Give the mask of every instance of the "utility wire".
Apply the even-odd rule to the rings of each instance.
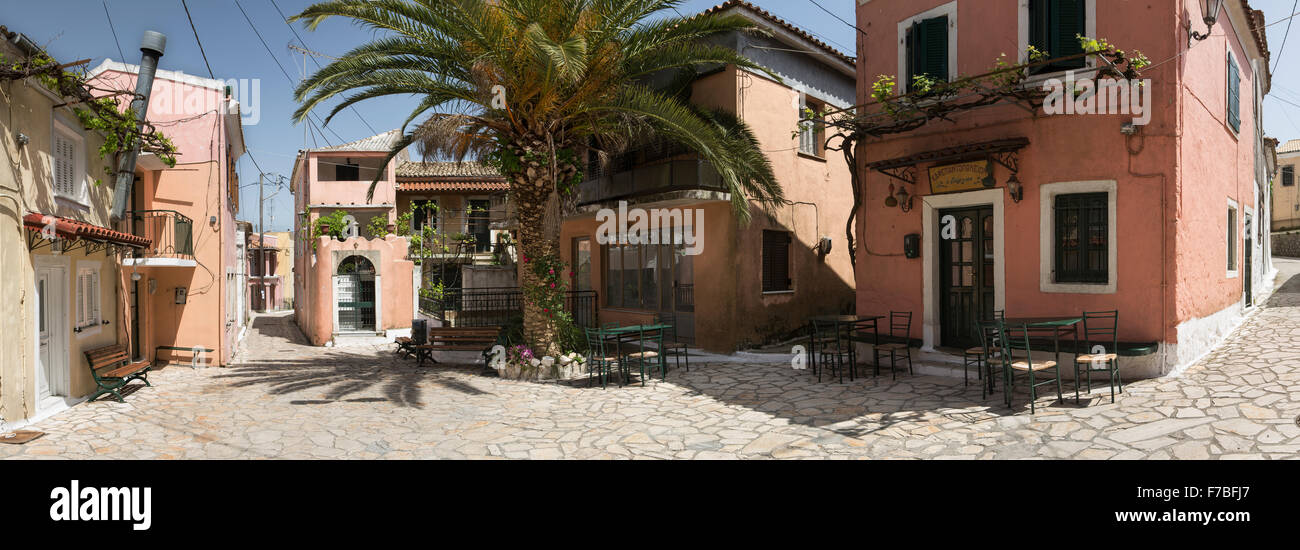
[[[299,34],[279,7],[274,0],[270,0],[270,2],[287,26],[305,49],[312,49]],[[373,134],[379,134],[359,112],[355,108],[355,106],[349,106],[349,108]],[[308,55],[316,66],[320,69],[322,65],[312,56]]]
[[[215,77],[210,65],[204,49],[194,24],[189,10],[185,0],[181,0],[182,5],[186,14],[193,33],[208,71],[210,78],[215,80]]]
[[[865,37],[867,36],[867,33],[862,29],[858,27],[854,24],[842,18],[838,15],[823,6],[815,0],[810,0],[810,2],[823,11],[854,29]]]
[[[268,54],[292,86],[295,82],[271,49],[247,13],[242,7],[238,0],[234,0],[235,4],[264,47]],[[342,142],[347,142],[344,139],[331,129],[329,130]],[[308,124],[315,125],[311,118],[313,114],[308,112]],[[332,145],[327,138],[325,140],[328,145]],[[321,131],[321,137],[324,138],[324,133]],[[316,131],[320,131],[319,127]]]
[[[103,5],[107,21],[114,38],[115,44],[119,52],[120,57],[124,63],[130,62],[125,57],[120,45],[120,41],[116,33],[107,4],[107,0],[102,0]]]
[[[1278,63],[1280,63],[1289,35],[1289,31],[1294,20],[1293,21],[1294,16],[1286,18],[1288,22],[1282,43],[1277,53],[1277,60],[1274,64],[1273,71],[1276,71]],[[1297,7],[1300,6],[1300,0],[1296,0],[1293,4],[1292,12],[1295,12]]]

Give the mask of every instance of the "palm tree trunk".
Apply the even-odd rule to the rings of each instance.
[[[533,269],[535,261],[550,258],[559,259],[559,229],[562,221],[556,194],[555,172],[544,162],[536,158],[554,158],[544,143],[534,139],[532,151],[548,151],[546,155],[523,161],[520,172],[512,175],[512,198],[517,216],[520,261],[517,265],[519,285],[524,295],[523,313],[524,337],[538,356],[548,355],[557,356],[564,351],[559,349],[556,318],[560,311],[552,311],[528,298],[528,289],[538,288],[545,284]],[[563,166],[559,174],[570,174],[576,167]],[[525,159],[527,150],[516,150],[517,158]]]

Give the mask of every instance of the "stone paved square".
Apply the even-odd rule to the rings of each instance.
[[[49,434],[26,445],[0,445],[0,458],[125,459],[374,459],[428,458],[585,459],[921,458],[996,459],[1043,458],[1066,459],[1292,459],[1300,449],[1300,351],[1285,343],[1300,335],[1300,277],[1288,282],[1217,350],[1179,377],[1133,382],[1112,405],[1104,387],[1077,406],[1069,387],[1063,404],[1042,396],[1038,414],[1030,416],[1021,395],[1010,410],[996,397],[981,401],[978,386],[943,376],[866,377],[850,383],[817,382],[809,371],[795,371],[782,362],[692,364],[691,371],[671,370],[667,381],[607,388],[509,381],[483,375],[480,365],[416,367],[413,360],[397,358],[388,346],[321,348],[308,346],[287,314],[257,316],[235,367],[198,369],[170,365],[153,375],[154,387],[134,390],[123,404],[107,401],[84,403],[32,426]]]

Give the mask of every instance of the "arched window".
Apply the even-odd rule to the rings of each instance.
[[[353,255],[346,258],[339,265],[338,270],[338,274],[342,275],[361,274],[375,274],[375,270],[373,264],[369,260],[362,256]]]

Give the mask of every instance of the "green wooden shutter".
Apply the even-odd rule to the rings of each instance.
[[[1230,53],[1227,57],[1227,119],[1230,126],[1236,131],[1240,132],[1240,76],[1237,65]]]
[[[1029,43],[1040,50],[1046,52],[1049,59],[1065,57],[1084,53],[1076,36],[1087,35],[1086,0],[1031,0],[1029,6]],[[1086,66],[1086,57],[1036,67],[1030,72],[1036,74],[1040,73],[1082,68]]]
[[[949,76],[948,57],[948,20],[947,15],[924,20],[919,24],[923,30],[920,43],[923,62],[923,73],[938,81],[947,81]]]

